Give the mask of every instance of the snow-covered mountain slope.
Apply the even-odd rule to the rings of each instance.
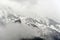
[[[6,6],[4,6],[6,7],[1,7],[0,10],[0,34],[1,32],[0,36],[0,40],[17,40],[21,39],[19,40],[24,39],[31,39],[35,37],[39,37],[44,39],[47,40],[60,40],[60,23],[57,22],[50,18],[44,17],[46,18],[40,18],[42,17],[38,18],[35,18],[22,15],[24,16],[20,15],[17,14],[19,13],[10,7]],[[47,37],[48,37],[48,38],[47,39]],[[39,38],[39,40],[40,40],[40,39]]]

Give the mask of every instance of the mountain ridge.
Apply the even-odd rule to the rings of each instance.
[[[19,24],[26,24],[28,27],[31,27],[33,30],[36,30],[40,36],[40,37],[43,37],[44,38],[46,36],[46,40],[52,40],[53,38],[52,36],[55,36],[54,38],[56,37],[56,35],[59,36],[59,37],[56,38],[60,39],[59,37],[60,37],[60,26],[59,25],[60,25],[60,23],[56,22],[56,21],[54,21],[53,19],[50,19],[50,18],[33,18],[33,17],[22,16],[17,14],[18,12],[15,12],[16,11],[10,8],[10,7],[3,8],[3,7],[1,8],[2,10],[0,10],[1,12],[0,12],[1,16],[0,16],[0,22],[3,25],[4,24],[4,25],[7,25],[8,23],[18,23],[19,22]],[[49,38],[47,39],[47,35]],[[56,33],[56,35],[54,33]],[[52,39],[50,39],[51,37]],[[54,34],[54,35],[53,35]],[[51,36],[50,35],[51,35]]]

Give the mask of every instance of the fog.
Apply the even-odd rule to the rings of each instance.
[[[8,6],[12,8],[16,12],[17,12],[17,14],[19,14],[19,15],[23,15],[23,16],[30,16],[30,17],[48,17],[48,18],[51,18],[57,21],[60,22],[60,1],[59,0],[0,0],[0,8],[2,5],[3,7],[8,7]],[[32,30],[32,28],[31,27],[29,27],[27,25],[24,25],[24,24],[18,24],[18,23],[9,23],[9,24],[7,24],[6,26],[3,26],[3,28],[0,29],[0,32],[2,32],[0,33],[0,36],[2,40],[7,40],[10,39],[10,40],[18,40],[20,36],[22,38],[26,37],[26,38],[28,37],[29,38],[34,36],[38,36],[39,34],[36,32],[36,30]],[[0,13],[0,16],[1,14],[3,15],[2,13]],[[2,27],[1,25],[0,27]],[[11,36],[11,35],[13,35]],[[9,10],[9,9],[8,9]],[[4,27],[5,27],[5,28]],[[3,29],[4,28],[4,29]],[[48,30],[47,30],[48,31]]]
[[[57,19],[59,22],[60,18],[60,1],[58,0],[0,0],[0,4],[6,5],[11,7],[17,11],[19,11],[19,14],[22,15],[34,17],[38,16],[36,17],[38,17],[42,16],[40,17],[48,17],[53,19]]]
[[[57,16],[59,20],[60,14],[59,16],[60,12],[59,13],[60,8],[59,10],[60,5],[59,0],[14,0],[12,1],[16,2],[20,4],[20,5],[19,9],[20,7],[19,11],[23,13],[24,15],[28,15],[32,16],[30,15],[35,16],[41,16],[54,17],[55,18],[56,17],[57,19]]]
[[[1,26],[0,24],[0,40],[18,40],[24,38],[32,38],[36,36],[37,37],[39,37],[39,35],[36,30],[34,30],[30,27],[28,27],[28,26],[24,24],[14,23],[9,23],[5,26]]]

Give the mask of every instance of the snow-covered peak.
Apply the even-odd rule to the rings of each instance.
[[[24,15],[22,16],[19,14],[18,16],[18,12],[10,7],[6,6],[5,7],[1,7],[0,10],[0,15],[1,13],[0,18],[0,25],[6,25],[10,23],[14,23],[18,22],[17,23],[19,22],[20,26],[22,24],[23,25],[27,25],[27,27],[25,26],[21,29],[26,28],[28,30],[29,27],[31,31],[32,30],[38,34],[39,36],[44,38],[45,35],[48,35],[52,34],[53,30],[55,32],[59,32],[60,34],[60,25],[59,27],[60,23],[57,22],[50,18],[45,18],[47,17],[42,18],[42,17],[37,18],[25,16]],[[10,24],[10,25],[11,25],[12,24]],[[51,33],[50,34],[50,32],[51,32]],[[55,34],[54,33],[54,35],[55,35]],[[56,35],[57,35],[57,34],[56,33]]]

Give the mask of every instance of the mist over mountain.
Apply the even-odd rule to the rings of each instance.
[[[16,11],[10,7],[6,6],[4,8],[4,6],[0,8],[0,27],[4,27],[0,30],[1,35],[0,33],[0,40],[60,40],[60,23],[59,23],[53,19],[45,17],[45,18],[40,17],[38,18],[25,16],[23,14],[23,16],[18,14],[18,11]],[[2,37],[2,38],[1,39],[1,37]]]

